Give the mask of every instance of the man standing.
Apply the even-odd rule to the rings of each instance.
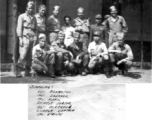
[[[73,34],[75,31],[75,30],[71,25],[71,17],[69,16],[65,16],[64,19],[64,24],[65,22],[64,27],[63,25],[61,29],[65,34],[64,44],[67,46],[68,46],[72,44],[73,44],[74,40],[73,39]]]
[[[105,36],[106,38],[105,34],[106,36],[105,31],[105,27],[106,26],[102,25],[102,16],[99,14],[98,13],[95,17],[95,20],[96,24],[91,25],[90,28],[90,40],[88,41],[92,42],[93,34],[94,31],[101,31],[101,36],[100,37],[102,42],[105,42]]]
[[[49,44],[50,44],[54,41],[56,41],[58,36],[58,32],[60,31],[60,23],[58,18],[59,8],[61,7],[57,6],[54,6],[53,9],[53,13],[47,20],[47,29],[49,33]]]
[[[108,51],[106,46],[105,43],[104,44],[101,40],[100,42],[101,31],[94,31],[93,36],[93,40],[89,45],[88,50],[90,58],[89,66],[88,64],[89,69],[93,70],[93,71],[98,68],[100,69],[103,64],[105,75],[106,73],[107,78],[111,77],[110,76],[109,65],[108,66],[109,62]]]
[[[89,25],[90,27],[89,19],[85,19],[84,16],[84,10],[81,6],[79,9],[78,7],[77,13],[78,17],[73,20],[73,25],[75,29],[76,32],[79,32],[80,36],[80,42],[84,43],[83,44],[83,48],[84,47],[87,49],[89,42]]]
[[[117,33],[116,35],[117,41],[118,42],[116,42],[112,45],[110,46],[108,50],[109,51],[110,61],[111,61],[113,68],[114,66],[114,65],[118,67],[121,71],[121,74],[127,75],[128,68],[130,68],[132,64],[133,56],[132,50],[131,49],[129,45],[124,43],[125,39],[124,41],[124,34],[122,33]]]
[[[67,51],[68,50],[73,54],[74,58],[75,68],[76,72],[81,73],[82,76],[85,76],[86,75],[88,71],[87,67],[89,62],[89,56],[86,48],[83,48],[83,46],[82,42],[79,42],[80,36],[81,35],[77,32],[75,32],[73,36],[74,36],[74,43],[67,47]]]
[[[104,22],[106,23],[104,23],[108,29],[109,37],[108,43],[108,47],[112,45],[116,40],[115,35],[117,32],[121,32],[125,35],[127,33],[128,29],[125,19],[121,16],[116,14],[118,13],[116,8],[113,6],[109,9],[111,9],[111,16],[107,19],[108,20]]]
[[[46,25],[46,20],[44,15],[45,15],[46,10],[46,6],[44,5],[40,5],[39,7],[39,11],[35,16],[37,24],[37,42],[36,40],[34,44],[35,46],[38,42],[38,37],[40,33],[46,33],[46,27],[45,23]]]
[[[37,45],[33,47],[32,56],[33,60],[32,65],[32,72],[31,72],[33,76],[37,73],[37,74],[40,73],[46,74],[50,77],[54,78],[55,77],[54,72],[55,59],[55,55],[56,51],[52,50],[50,50],[50,46],[46,43],[46,35],[42,33],[39,36],[39,44],[37,44]]]
[[[34,4],[33,2],[28,2],[26,10],[26,12],[20,15],[18,19],[17,26],[17,35],[19,38],[19,55],[18,64],[17,64],[19,67],[26,68],[26,70],[30,68],[32,59],[31,56],[32,58],[32,51],[33,43],[36,39],[36,33],[35,35],[36,29],[36,20],[33,14]],[[20,76],[20,74],[16,75],[19,76]],[[17,71],[19,72],[18,69]]]

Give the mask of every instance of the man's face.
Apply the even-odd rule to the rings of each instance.
[[[124,43],[124,39],[121,37],[122,38],[118,37],[117,36],[118,43],[119,45],[123,45]]]
[[[99,42],[100,38],[100,36],[95,35],[94,34],[93,39],[95,42]]]
[[[114,17],[118,16],[117,15],[117,13],[118,12],[115,11],[111,12],[111,16]]]
[[[75,36],[74,39],[75,42],[78,42],[79,41],[79,37],[77,36]]]
[[[57,16],[59,12],[59,9],[54,9],[53,12],[54,15]]]
[[[95,20],[96,24],[100,24],[101,23],[101,19],[100,18],[96,18]]]
[[[65,35],[59,34],[58,38],[62,44],[64,41]]]
[[[27,8],[27,12],[30,14],[32,14],[34,9],[33,5],[28,5]]]
[[[44,46],[46,42],[46,36],[43,37],[38,39],[40,39],[39,43],[40,45],[40,47],[44,47]]]
[[[39,9],[39,13],[41,16],[45,16],[44,15],[46,11],[46,8],[43,7]]]
[[[78,17],[82,19],[84,16],[84,12],[82,11],[78,11]]]
[[[68,17],[66,18],[65,19],[65,24],[68,25],[69,25],[71,21],[70,20]]]

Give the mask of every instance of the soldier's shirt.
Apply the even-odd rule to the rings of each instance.
[[[44,60],[46,56],[46,52],[50,50],[50,46],[47,44],[45,44],[45,45],[42,49],[38,43],[37,45],[33,47],[32,54],[32,59],[35,60],[33,59],[37,58],[41,61],[45,61]]]
[[[88,52],[93,55],[97,55],[101,53],[106,52],[108,53],[108,51],[105,43],[101,42],[98,43],[98,44],[94,41],[90,43],[88,48]]]
[[[128,29],[125,19],[121,16],[118,15],[116,19],[115,20],[112,16],[107,19],[104,24],[107,26],[108,30],[114,32],[115,33],[120,32],[124,32],[125,34],[128,30]]]
[[[101,31],[101,40],[104,41],[105,41],[106,33],[106,27],[105,26],[101,24],[101,25],[94,24],[90,26],[90,43],[93,39],[93,32],[96,31]]]
[[[49,32],[58,32],[60,29],[60,23],[59,19],[55,18],[52,14],[47,20],[47,28]]]
[[[79,29],[82,29],[82,32],[84,32],[88,33],[89,32],[89,28],[90,24],[88,19],[86,19],[82,20],[78,17],[74,19],[73,22],[73,26],[74,26],[76,31],[80,32]]]
[[[22,14],[18,17],[17,28],[17,36],[21,37],[26,36],[35,36],[35,32],[37,27],[36,18],[35,19],[34,15],[30,15],[26,12]]]
[[[130,60],[133,58],[133,55],[131,47],[127,44],[124,43],[123,46],[121,46],[117,43],[119,42],[116,42],[114,43],[107,49],[112,50],[120,50],[124,55],[125,53]]]
[[[45,17],[40,16],[40,14],[38,12],[35,16],[37,24],[37,28],[38,32],[45,32],[46,28],[45,21],[46,23],[46,21]]]

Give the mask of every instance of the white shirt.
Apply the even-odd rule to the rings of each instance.
[[[98,44],[97,45],[95,41],[94,41],[90,43],[88,48],[88,52],[91,54],[93,54],[97,55],[101,53],[108,53],[108,51],[105,43],[101,42]]]

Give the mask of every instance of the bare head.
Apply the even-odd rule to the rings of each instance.
[[[116,34],[116,38],[118,42],[119,45],[123,45],[124,43],[124,33],[120,32],[119,32],[117,33]]]
[[[55,5],[53,8],[53,15],[56,16],[58,15],[60,6]]]
[[[28,13],[29,14],[33,14],[34,8],[34,3],[35,2],[31,1],[27,3],[27,5],[26,9]]]
[[[83,19],[84,17],[84,8],[80,7],[79,7],[77,11],[77,14],[80,19]]]
[[[40,47],[44,47],[44,46],[46,42],[46,35],[42,33],[39,35],[39,43]]]
[[[44,15],[46,12],[46,6],[44,5],[40,5],[39,8],[39,12],[40,16],[44,16]]]

